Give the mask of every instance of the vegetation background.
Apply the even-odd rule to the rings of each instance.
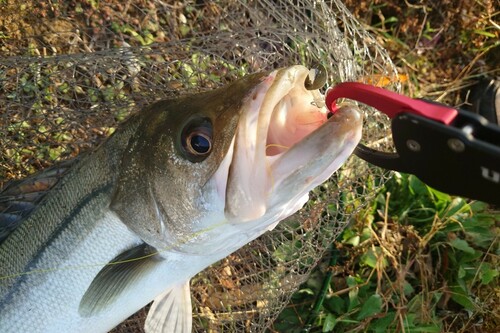
[[[499,299],[498,231],[500,216],[496,207],[447,195],[428,187],[413,176],[396,173],[367,208],[362,210],[335,242],[309,279],[293,297],[293,301],[282,313],[269,332],[497,332],[500,325]],[[390,53],[399,70],[405,93],[413,97],[422,97],[455,106],[467,107],[470,87],[484,77],[500,77],[500,10],[498,0],[346,0],[345,4],[360,21]],[[46,17],[57,18],[60,13],[81,21],[90,33],[99,33],[105,21],[122,33],[133,37],[140,43],[169,37],[144,33],[155,29],[149,25],[143,32],[114,24],[122,8],[132,3],[115,0],[47,1],[32,1],[0,0],[0,50],[3,55],[20,46],[11,44],[13,31],[24,33],[64,30],[65,21],[52,20],[50,26],[43,22]],[[146,0],[134,0],[138,7],[148,5]],[[137,27],[143,23],[137,19]]]
[[[500,313],[498,303],[500,299],[498,234],[500,218],[498,207],[490,207],[486,204],[449,196],[425,185],[414,176],[396,173],[380,192],[372,205],[361,212],[335,243],[310,278],[294,296],[293,301],[281,315],[271,331],[280,332],[497,332],[500,325]],[[406,95],[420,97],[467,109],[471,102],[471,89],[482,79],[500,77],[500,10],[498,1],[480,0],[445,0],[441,1],[383,0],[362,1],[346,0],[346,5],[389,52],[406,84],[404,88]]]

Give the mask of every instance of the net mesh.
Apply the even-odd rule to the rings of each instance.
[[[353,17],[340,1],[182,1],[134,0],[123,3],[118,1],[30,2],[19,3],[9,0],[2,2],[0,25],[0,48],[2,56],[0,63],[0,181],[23,177],[58,161],[72,158],[102,141],[131,113],[156,100],[216,88],[249,73],[297,64],[313,67],[319,63],[327,69],[329,87],[343,81],[384,82],[390,88],[398,90],[397,72],[386,53]],[[334,238],[346,225],[356,210],[371,200],[370,196],[387,175],[354,157],[329,181],[312,192],[310,201],[301,211],[281,223],[273,230],[196,276],[192,281],[194,332],[258,332],[266,329],[287,303],[292,294],[307,278],[309,273]],[[365,107],[364,142],[379,149],[390,149],[387,118]],[[142,309],[113,332],[141,332],[146,310]]]

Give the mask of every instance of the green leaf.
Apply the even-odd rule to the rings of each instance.
[[[451,292],[452,292],[451,297],[452,300],[461,305],[466,309],[469,310],[473,311],[475,308],[475,306],[465,291],[461,286],[457,285],[449,287]]]
[[[382,300],[380,296],[381,295],[375,294],[371,296],[370,296],[362,306],[360,312],[357,317],[357,320],[362,320],[373,315],[381,312],[382,304]]]
[[[388,263],[385,257],[383,257],[382,250],[380,247],[375,247],[367,250],[367,252],[361,256],[360,261],[360,263],[368,266],[374,268],[376,268],[380,257],[382,256],[382,267],[386,267]]]
[[[436,333],[438,333],[442,331],[441,327],[437,324],[418,324],[420,316],[415,313],[409,313],[405,316],[404,321],[404,330],[401,331],[413,332]]]
[[[483,253],[484,252],[478,251],[474,251],[474,253],[464,252],[459,255],[455,256],[459,261],[461,263],[467,263],[476,262],[482,257]]]
[[[306,318],[301,318],[300,314],[299,314],[292,308],[285,308],[280,315],[279,319],[275,321],[273,325],[273,329],[279,332],[287,332],[291,333],[296,332],[298,333],[301,332],[301,329],[297,330],[297,328],[301,326],[301,322]]]
[[[63,151],[64,151],[64,147],[57,147],[55,148],[50,148],[48,152],[49,152],[49,156],[51,160],[55,160],[60,157]]]
[[[376,333],[384,333],[388,331],[388,327],[394,322],[396,316],[396,312],[388,312],[390,313],[386,313],[384,317],[375,320],[371,322],[369,327]]]
[[[355,308],[356,307],[360,304],[358,293],[359,292],[359,288],[357,287],[355,287],[351,289],[348,294],[349,298],[349,301],[348,312]]]
[[[360,241],[360,236],[358,235],[355,236],[350,238],[343,242],[346,244],[352,245],[355,246],[359,245]]]
[[[439,209],[440,210],[445,208],[451,201],[451,196],[447,194],[430,187],[428,187],[429,192],[433,195],[436,201],[436,205]],[[460,199],[460,200],[464,201],[461,199]]]
[[[358,283],[355,277],[351,276],[349,276],[346,278],[346,282],[348,286],[348,287],[352,288],[357,286],[358,284]]]
[[[408,312],[403,318],[404,322],[403,323],[405,331],[410,331],[410,328],[416,327],[414,323],[416,318],[416,314],[413,312]]]
[[[442,215],[441,218],[449,218],[453,217],[458,214],[468,211],[470,207],[464,199],[460,198],[454,198],[448,206],[447,208]]]
[[[337,322],[337,320],[335,316],[331,314],[328,314],[325,318],[323,325],[322,332],[328,332],[332,331],[335,326]]]
[[[405,296],[409,296],[414,293],[415,290],[414,289],[412,285],[406,281],[405,281],[403,285],[403,291]]]
[[[466,272],[463,266],[461,264],[459,267],[458,274],[458,278],[461,279],[465,277],[466,273]]]
[[[362,255],[360,259],[360,263],[368,266],[374,268],[376,267],[377,260],[377,256],[376,255],[372,249],[369,249],[366,253]]]
[[[372,232],[370,228],[364,227],[361,234],[361,238],[360,241],[363,242],[368,239],[372,238]]]
[[[342,233],[342,242],[345,242],[354,237],[358,235],[358,233],[351,228],[346,228]],[[299,226],[298,224],[297,227]]]
[[[415,176],[411,175],[408,178],[410,191],[416,196],[429,196],[429,187],[427,186]]]
[[[471,247],[469,245],[466,241],[459,238],[455,238],[449,242],[451,246],[457,249],[470,254],[474,254],[475,252],[475,250]]]
[[[473,212],[476,213],[483,212],[488,209],[488,204],[480,201],[472,201],[474,202],[470,203],[470,206]]]
[[[329,297],[324,301],[323,305],[327,311],[328,310],[331,314],[332,313],[339,315],[344,314],[346,310],[345,307],[345,300],[338,296],[331,296],[333,297]]]
[[[489,31],[479,30],[474,30],[475,33],[481,35],[492,38],[496,38],[496,35],[493,33],[487,32]]]
[[[439,302],[439,301],[441,298],[443,294],[444,293],[440,292],[435,291],[434,293],[433,291],[433,299],[436,303]]]
[[[480,273],[481,283],[485,285],[489,284],[492,281],[496,278],[499,274],[498,270],[494,269],[492,269],[490,263],[483,263],[480,269]]]

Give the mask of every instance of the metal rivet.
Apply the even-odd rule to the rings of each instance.
[[[421,146],[420,145],[417,141],[413,140],[409,139],[411,140],[407,140],[406,144],[408,148],[409,149],[414,152],[417,152],[421,150]]]
[[[450,149],[456,152],[463,152],[465,149],[465,145],[461,140],[454,138],[450,138],[447,142]]]

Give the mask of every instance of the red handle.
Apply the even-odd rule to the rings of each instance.
[[[390,118],[394,118],[398,114],[404,112],[408,112],[449,125],[457,115],[458,111],[452,108],[443,105],[435,104],[415,99],[381,88],[356,82],[344,82],[328,90],[326,94],[326,105],[333,114],[337,108],[335,101],[339,98],[347,98],[364,103],[375,108],[389,116]]]

